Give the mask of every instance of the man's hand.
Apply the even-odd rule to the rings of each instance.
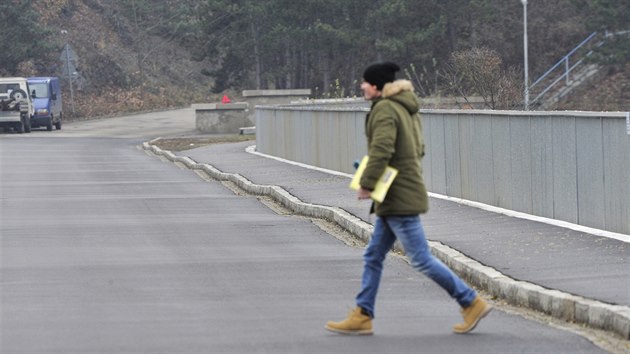
[[[357,192],[357,196],[359,200],[369,199],[371,194],[371,191],[363,188],[361,186]]]

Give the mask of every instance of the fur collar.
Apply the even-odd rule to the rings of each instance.
[[[405,91],[409,91],[413,92],[414,90],[413,85],[410,80],[400,79],[393,82],[385,84],[382,91],[382,97],[385,98],[393,96],[401,92]]]

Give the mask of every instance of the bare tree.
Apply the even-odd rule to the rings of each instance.
[[[522,88],[519,77],[519,70],[512,68],[505,70],[501,68],[502,60],[496,52],[487,48],[473,48],[468,50],[453,52],[447,70],[443,76],[448,90],[465,98],[471,95],[478,95],[482,97],[486,106],[491,109],[511,109],[520,104]]]

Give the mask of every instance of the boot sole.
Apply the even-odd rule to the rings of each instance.
[[[480,321],[482,319],[488,315],[491,311],[493,309],[491,305],[487,305],[483,312],[479,315],[474,323],[468,328],[464,330],[457,330],[453,329],[454,332],[458,334],[463,334],[471,332],[477,325]]]
[[[356,336],[363,335],[373,335],[373,331],[371,330],[360,330],[352,331],[336,329],[331,327],[325,326],[325,329],[331,332],[332,332],[345,335],[358,335]]]

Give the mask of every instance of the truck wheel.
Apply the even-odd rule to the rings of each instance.
[[[46,126],[47,131],[52,131],[53,125],[53,118],[52,114],[49,118],[47,123]]]
[[[10,98],[17,101],[23,100],[27,98],[27,93],[20,89],[15,89],[17,90],[13,90],[10,95]]]
[[[16,123],[16,125],[14,127],[15,131],[19,134],[25,133],[24,132],[25,129],[24,124],[24,120],[22,119],[21,118],[20,122]]]
[[[30,117],[26,117],[28,118],[25,118],[24,129],[26,133],[30,133],[31,131],[31,121]]]
[[[62,114],[60,114],[59,117],[58,121],[55,124],[56,130],[61,130],[62,122]]]

